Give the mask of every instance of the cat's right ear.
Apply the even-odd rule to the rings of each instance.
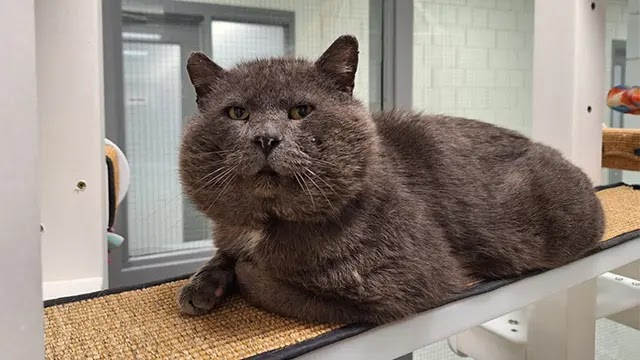
[[[225,70],[210,59],[203,53],[198,52],[193,52],[188,59],[187,64],[187,71],[190,78],[191,82],[195,89],[197,97],[196,101],[199,108],[203,108],[204,100],[211,91],[212,90],[212,86]]]

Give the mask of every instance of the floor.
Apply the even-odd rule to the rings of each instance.
[[[627,327],[606,319],[601,319],[597,321],[596,349],[596,360],[636,360],[640,359],[640,331]],[[450,351],[446,341],[441,341],[414,352],[413,360],[455,360],[459,359],[474,360],[469,358],[462,358],[457,356]]]

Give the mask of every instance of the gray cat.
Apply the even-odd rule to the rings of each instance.
[[[316,62],[290,58],[261,59],[223,70],[203,54],[194,52],[186,66],[196,92],[199,111],[186,126],[180,155],[181,177],[185,193],[215,224],[216,254],[181,290],[177,299],[182,312],[195,315],[207,313],[236,290],[251,304],[275,313],[310,321],[381,324],[440,305],[478,281],[510,277],[536,270],[557,267],[583,256],[603,235],[603,213],[588,177],[555,150],[533,142],[518,133],[477,121],[398,110],[374,114],[352,96],[358,59],[358,42],[352,35],[339,37]]]

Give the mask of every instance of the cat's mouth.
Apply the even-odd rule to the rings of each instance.
[[[266,166],[257,172],[256,176],[275,177],[279,176],[279,174],[269,166]]]
[[[275,194],[275,190],[282,185],[283,181],[283,177],[276,171],[269,166],[265,166],[257,172],[253,178],[253,186],[254,190],[258,196],[265,197],[273,197]]]

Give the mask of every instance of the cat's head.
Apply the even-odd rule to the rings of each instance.
[[[242,63],[232,69],[223,69],[201,53],[193,53],[188,61],[187,69],[197,95],[198,112],[190,121],[186,127],[180,154],[180,166],[183,189],[201,211],[214,218],[220,213],[265,212],[290,220],[309,220],[334,215],[364,187],[369,166],[376,151],[375,126],[368,111],[362,103],[353,97],[354,83],[358,60],[358,42],[353,36],[341,36],[314,62],[291,58],[263,59]]]

